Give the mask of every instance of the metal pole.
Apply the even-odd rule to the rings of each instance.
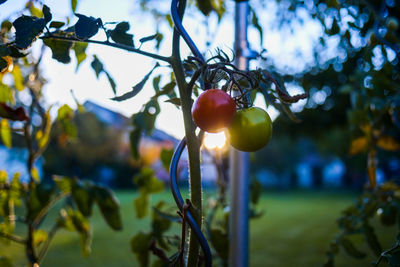
[[[230,156],[230,219],[229,232],[230,236],[229,259],[229,266],[234,267],[247,267],[249,262],[249,179],[249,153],[241,152],[231,147]],[[244,70],[248,69],[248,56],[249,52],[247,38],[247,33],[249,9],[247,0],[235,3],[235,43],[234,43],[236,59],[235,64],[238,68]]]

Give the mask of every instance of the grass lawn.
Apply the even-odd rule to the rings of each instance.
[[[259,267],[269,266],[274,267],[321,266],[325,259],[324,253],[330,241],[338,230],[336,226],[335,219],[340,215],[340,211],[356,198],[356,194],[324,192],[265,192],[262,197],[259,207],[266,211],[262,217],[251,221],[250,254],[250,266]],[[119,192],[117,195],[121,203],[124,230],[120,232],[114,232],[105,224],[97,208],[91,220],[94,230],[94,236],[91,255],[86,258],[82,257],[80,251],[80,242],[78,234],[60,231],[55,238],[41,267],[66,266],[138,266],[134,256],[130,251],[129,241],[133,235],[139,231],[147,231],[150,227],[148,219],[138,220],[134,217],[132,200],[137,193],[131,192]],[[25,266],[24,253],[23,247],[17,244],[6,245],[0,242],[0,255],[8,255],[14,258],[15,266]],[[368,253],[369,257],[363,261],[355,260],[341,252],[337,262],[337,266],[368,266],[375,258],[367,247],[360,246],[362,250]],[[378,227],[377,232],[385,248],[391,246],[397,233],[395,227],[385,229]],[[163,199],[172,202],[172,198],[167,192],[154,197],[153,202]],[[178,232],[178,227],[173,230]],[[358,242],[363,240],[354,240]]]

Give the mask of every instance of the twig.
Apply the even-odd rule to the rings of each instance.
[[[38,215],[37,215],[33,221],[33,226],[35,227],[39,226],[43,218],[51,208],[54,205],[60,200],[70,195],[69,191],[65,193],[61,193],[57,195],[44,207],[42,209]]]
[[[24,244],[26,244],[26,240],[21,237],[14,235],[2,232],[0,232],[0,237],[2,237],[8,239],[17,243]]]
[[[91,43],[97,44],[104,45],[125,50],[131,52],[137,53],[146,56],[163,61],[170,63],[170,58],[168,57],[144,51],[127,45],[116,43],[112,43],[107,41],[87,40],[82,40],[77,38],[61,36],[51,35],[46,35],[39,38],[42,39],[52,39],[68,41],[72,42]]]

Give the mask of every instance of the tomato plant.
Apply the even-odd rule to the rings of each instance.
[[[243,109],[237,112],[233,119],[231,126],[228,130],[228,139],[233,147],[239,150],[249,152],[253,152],[258,150],[262,148],[267,145],[272,135],[272,122],[267,112],[261,108],[255,107],[251,107],[249,108]]]
[[[216,133],[221,131],[225,128],[229,126],[236,112],[236,107],[235,103],[233,99],[230,95],[223,91],[218,89],[209,89],[201,94],[196,100],[194,104],[192,109],[192,113],[193,119],[197,126],[203,130],[212,133]]]

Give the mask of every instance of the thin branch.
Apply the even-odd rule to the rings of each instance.
[[[97,44],[104,45],[125,50],[131,52],[137,53],[146,56],[169,63],[170,63],[170,58],[168,57],[144,51],[127,45],[116,43],[112,43],[108,41],[86,40],[82,40],[77,38],[61,36],[50,35],[46,35],[39,38],[43,40],[46,39],[52,39],[68,41],[72,42],[91,43]]]
[[[11,241],[22,244],[26,244],[26,240],[21,237],[14,235],[2,232],[0,232],[0,237],[2,237],[10,240]]]
[[[43,218],[52,207],[60,200],[70,195],[69,191],[68,193],[61,193],[54,197],[40,212],[33,221],[33,226],[36,227],[40,224]]]
[[[50,231],[49,231],[47,239],[45,243],[44,243],[42,248],[38,256],[38,259],[39,263],[42,261],[46,254],[48,250],[50,244],[54,237],[56,233],[59,229],[59,225],[57,223],[55,224],[54,224]]]

